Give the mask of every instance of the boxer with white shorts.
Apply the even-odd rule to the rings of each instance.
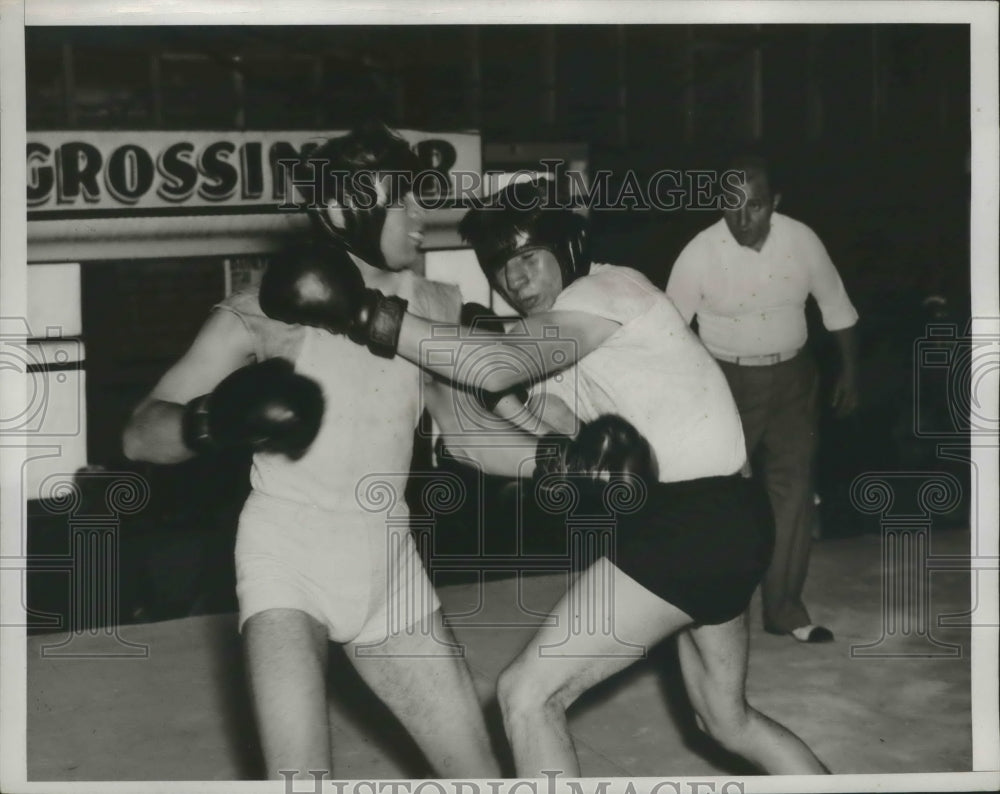
[[[499,774],[467,665],[454,651],[452,634],[440,622],[439,605],[408,530],[401,487],[392,519],[363,509],[356,492],[362,479],[383,472],[390,483],[403,481],[411,463],[414,430],[420,413],[420,369],[401,359],[375,358],[346,339],[319,329],[272,320],[261,311],[259,289],[235,294],[216,306],[190,349],[136,409],[124,433],[124,451],[130,459],[172,464],[218,447],[242,444],[254,449],[250,494],[240,517],[236,547],[237,587],[248,677],[269,778],[308,777],[314,772],[330,773],[332,756],[326,685],[328,642],[342,643],[356,671],[405,725],[439,777],[491,777]],[[457,288],[429,282],[408,270],[418,261],[423,214],[399,173],[416,170],[417,160],[403,139],[379,126],[333,139],[310,156],[327,170],[329,204],[312,212],[321,238],[284,249],[272,261],[261,285],[304,262],[331,257],[353,262],[369,287],[398,295],[423,316],[453,322],[459,319],[462,299]],[[376,174],[377,203],[354,203],[349,176],[362,170]]]

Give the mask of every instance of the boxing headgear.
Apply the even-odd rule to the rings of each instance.
[[[591,260],[587,244],[587,222],[583,217],[564,207],[557,206],[551,199],[552,184],[547,178],[513,183],[489,198],[483,207],[469,210],[459,224],[459,232],[463,239],[472,245],[482,269],[492,284],[499,269],[513,256],[535,249],[547,249],[555,255],[561,269],[564,289],[576,279],[589,273]]]
[[[386,267],[380,244],[388,204],[398,201],[409,191],[413,174],[419,170],[419,160],[407,142],[382,125],[369,125],[343,136],[331,139],[305,158],[322,171],[325,208],[308,211],[310,216],[323,236],[341,244],[364,261],[377,267]],[[380,178],[384,173],[393,175],[386,181],[390,193],[386,192]]]

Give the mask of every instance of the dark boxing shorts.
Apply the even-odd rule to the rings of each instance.
[[[684,611],[700,624],[720,624],[739,616],[747,607],[770,562],[774,543],[774,519],[766,493],[760,484],[737,475],[661,484],[653,486],[639,512],[619,517],[616,552],[613,561],[620,569],[659,597]]]
[[[652,485],[637,510],[633,504],[611,513],[614,523],[612,550],[607,555],[619,569],[657,596],[684,611],[700,624],[721,624],[738,616],[746,609],[769,564],[774,545],[774,521],[767,495],[758,482],[735,475]],[[573,512],[576,520],[584,513],[608,515],[607,506],[612,501],[598,488],[588,488]],[[549,515],[558,522],[570,519],[565,515]]]

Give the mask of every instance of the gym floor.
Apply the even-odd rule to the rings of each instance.
[[[836,773],[877,773],[969,771],[972,763],[972,725],[970,715],[970,629],[937,625],[970,609],[969,569],[930,572],[929,629],[891,609],[883,621],[883,554],[880,536],[864,535],[818,542],[814,551],[806,595],[815,621],[831,627],[837,638],[834,644],[808,645],[762,633],[757,599],[752,606],[748,691],[751,703],[797,732]],[[244,680],[235,614],[222,614],[119,627],[118,632],[29,636],[27,668],[27,765],[29,781],[146,780],[245,780],[257,777],[258,751]],[[572,709],[569,717],[585,776],[649,777],[749,774],[738,760],[726,757],[699,736],[677,672],[675,653],[668,641],[623,673],[591,690]],[[378,779],[424,776],[427,770],[403,733],[363,688],[343,658],[334,653],[330,673],[335,774],[338,779]],[[524,644],[531,630],[526,612],[544,612],[560,597],[567,583],[564,573],[523,577],[519,609],[516,579],[491,580],[482,587],[482,608],[473,620],[490,626],[456,626],[493,729],[503,744],[493,691],[498,673]],[[969,532],[955,529],[932,532],[929,552],[936,557],[969,554]],[[481,588],[470,583],[440,587],[445,610],[456,614],[475,610]],[[113,659],[108,651],[141,652],[148,647],[148,655]]]

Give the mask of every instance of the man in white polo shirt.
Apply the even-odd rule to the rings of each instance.
[[[687,322],[697,315],[700,338],[719,362],[739,407],[748,453],[767,488],[776,520],[776,544],[771,564],[762,584],[764,630],[806,642],[828,642],[834,638],[830,629],[813,624],[801,597],[808,567],[814,505],[813,468],[818,418],[818,378],[815,364],[807,349],[806,299],[812,294],[820,309],[824,325],[835,336],[841,355],[841,369],[830,398],[837,416],[847,416],[858,407],[854,329],[858,316],[818,235],[802,223],[775,211],[780,199],[764,159],[746,156],[733,162],[731,171],[740,172],[734,184],[742,194],[739,207],[723,210],[723,218],[694,237],[675,262],[665,291]]]

